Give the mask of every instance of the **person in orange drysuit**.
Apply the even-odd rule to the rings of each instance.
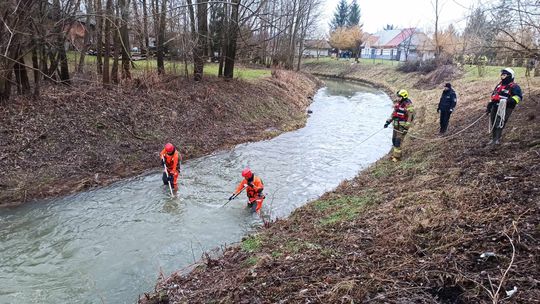
[[[263,202],[265,198],[263,194],[264,186],[262,181],[259,177],[254,175],[252,171],[248,168],[246,168],[242,171],[242,175],[244,178],[239,184],[236,189],[235,193],[233,193],[229,199],[229,201],[236,197],[245,187],[248,199],[248,207],[252,208],[255,207],[255,211],[259,214]]]
[[[174,190],[177,191],[178,189],[177,180],[179,173],[179,166],[181,159],[180,153],[177,150],[175,146],[170,143],[167,143],[164,148],[160,153],[160,156],[162,167],[165,163],[168,175],[164,171],[162,178],[164,184],[167,185],[170,180]]]

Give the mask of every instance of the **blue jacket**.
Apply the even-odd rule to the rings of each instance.
[[[456,94],[454,90],[450,88],[451,89],[443,90],[438,107],[439,110],[444,111],[448,111],[455,108],[457,102],[457,98]]]

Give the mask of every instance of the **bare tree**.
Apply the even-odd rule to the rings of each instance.
[[[128,28],[129,18],[129,14],[130,0],[118,0],[119,4],[120,12],[120,25],[119,30],[120,42],[122,61],[122,79],[131,79],[130,64],[131,58],[129,36]]]
[[[206,47],[207,39],[208,28],[207,19],[207,14],[208,2],[205,0],[197,0],[197,25],[196,40],[194,52],[194,80],[198,81],[202,80],[205,58],[206,60],[207,45]]]
[[[113,0],[106,0],[106,10],[104,15],[105,22],[103,36],[104,34],[104,57],[102,75],[102,81],[104,86],[107,87],[110,85],[110,79],[109,60],[111,53],[111,24],[113,16]]]
[[[230,20],[228,28],[228,35],[226,43],[226,55],[224,63],[224,78],[233,78],[234,74],[234,68],[236,56],[237,36],[239,30],[238,25],[240,0],[231,0],[231,9]]]
[[[539,20],[540,12],[540,5],[538,1],[530,0],[516,0],[512,2],[503,1],[491,8],[491,16],[494,29],[497,34],[494,43],[491,47],[496,49],[498,56],[506,58],[506,64],[525,65],[527,58],[540,58],[540,24]],[[513,62],[508,58],[514,58]],[[534,75],[538,75],[536,70]]]
[[[431,4],[434,10],[435,16],[435,25],[434,23],[435,29],[434,33],[435,47],[435,56],[438,57],[440,56],[440,52],[439,31],[439,20],[441,8],[439,0],[432,0]]]
[[[86,12],[87,14],[85,20],[85,32],[83,46],[80,51],[79,64],[78,62],[77,69],[76,69],[78,73],[83,73],[84,69],[85,61],[85,55],[88,49],[90,42],[92,34],[91,25],[91,19],[94,14],[93,11],[93,5],[92,0],[86,0]],[[101,0],[96,0],[99,1]]]
[[[268,66],[272,63],[289,68],[300,69],[305,38],[310,36],[316,20],[319,0],[199,0],[195,3],[191,0],[61,0],[40,1],[28,0],[5,0],[0,3],[0,14],[3,24],[0,28],[0,100],[7,100],[14,90],[22,95],[32,92],[38,97],[43,78],[53,83],[71,83],[70,68],[85,74],[85,63],[89,47],[96,51],[96,70],[104,87],[120,82],[119,76],[130,79],[132,62],[130,52],[132,43],[140,44],[142,52],[146,52],[149,62],[151,45],[156,37],[158,72],[162,75],[165,71],[166,53],[174,60],[179,54],[184,62],[184,74],[188,75],[188,64],[194,64],[194,80],[202,80],[205,63],[210,56],[220,55],[220,64],[218,75],[233,79],[238,63],[249,62]],[[68,41],[80,52],[74,66],[68,66]],[[75,38],[83,41],[81,47],[75,43]],[[28,74],[29,69],[33,70],[33,80]],[[81,4],[85,7],[83,13],[79,12]],[[130,28],[136,33],[130,36]],[[84,24],[84,35],[80,34]],[[129,15],[132,10],[134,18]]]
[[[103,47],[104,49],[103,42],[103,38],[104,22],[105,18],[104,17],[104,13],[102,7],[102,0],[95,0],[96,6],[95,4],[96,10],[96,42],[97,46],[96,55],[96,67],[98,76],[103,74]]]
[[[156,6],[155,4],[157,23],[158,24],[157,31],[157,69],[159,74],[164,74],[165,72],[164,62],[165,50],[165,36],[166,20],[166,16],[167,0],[161,0],[161,7],[159,10],[158,0],[156,0]]]

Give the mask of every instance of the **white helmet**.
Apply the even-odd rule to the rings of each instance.
[[[505,68],[501,70],[501,74],[506,74],[511,76],[511,79],[514,79],[515,77],[515,73],[513,69],[509,68]]]

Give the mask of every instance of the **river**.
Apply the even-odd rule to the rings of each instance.
[[[262,211],[270,218],[285,217],[297,208],[335,188],[344,180],[351,179],[362,170],[386,154],[391,146],[391,129],[380,130],[391,111],[391,100],[382,92],[370,87],[345,81],[325,80],[327,86],[318,91],[309,109],[312,111],[304,128],[282,134],[270,140],[241,144],[232,149],[188,161],[182,165],[178,198],[170,198],[167,188],[162,185],[158,159],[156,159],[156,171],[116,183],[110,186],[51,200],[30,203],[17,208],[0,210],[0,303],[136,303],[140,293],[153,290],[159,271],[167,274],[191,264],[200,258],[202,253],[216,247],[237,242],[261,225],[261,220],[244,207],[246,199],[244,194],[222,207],[240,180],[242,168],[248,166],[263,180],[267,197]]]

